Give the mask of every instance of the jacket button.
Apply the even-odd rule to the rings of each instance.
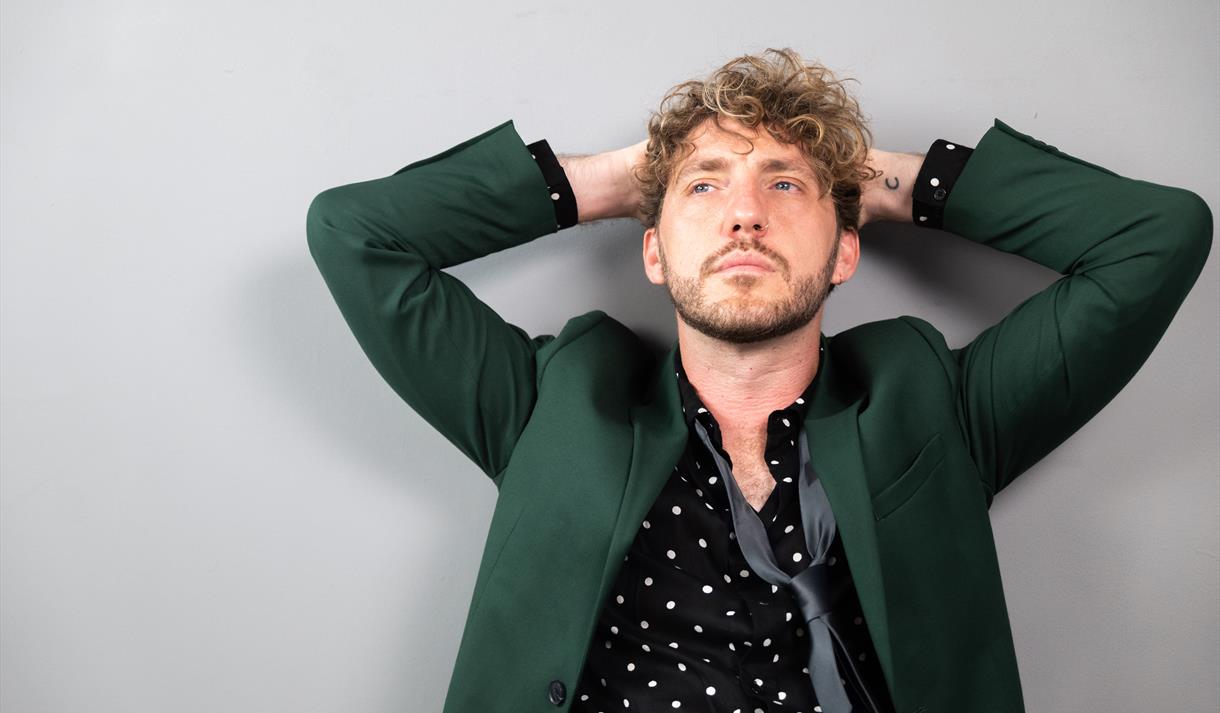
[[[549,685],[549,701],[554,705],[559,706],[563,704],[566,698],[566,687],[560,680],[552,680]]]

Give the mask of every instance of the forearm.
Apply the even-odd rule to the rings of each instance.
[[[593,155],[559,154],[557,158],[563,168],[576,200],[579,224],[610,218],[638,217],[640,198],[638,185],[631,174],[631,169],[642,159],[646,142],[642,142],[624,148]]]

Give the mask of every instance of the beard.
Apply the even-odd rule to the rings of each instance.
[[[808,324],[817,315],[834,285],[830,282],[838,251],[837,238],[829,258],[816,275],[792,281],[787,261],[756,240],[752,239],[730,245],[707,259],[698,278],[679,277],[670,274],[663,250],[659,247],[660,264],[671,302],[684,322],[694,329],[714,339],[736,344],[748,344],[784,336]],[[734,296],[711,304],[705,299],[702,288],[705,281],[710,278],[719,259],[734,249],[752,250],[769,258],[777,267],[782,280],[793,288],[787,298],[777,301],[768,301],[755,297],[746,289]],[[747,288],[757,283],[762,276],[751,274],[736,274],[727,279],[730,284]]]

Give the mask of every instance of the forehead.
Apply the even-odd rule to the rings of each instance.
[[[674,179],[700,165],[710,167],[714,164],[721,166],[737,163],[752,165],[782,166],[802,171],[811,176],[815,174],[809,162],[797,144],[779,142],[767,131],[760,127],[748,127],[736,120],[721,117],[719,128],[711,117],[691,131],[687,138],[689,147],[671,173]]]
[[[749,127],[734,119],[721,117],[719,127],[711,117],[691,131],[688,140],[693,147],[686,160],[708,154],[728,154],[749,152],[750,158],[763,153],[767,157],[779,156],[790,158],[804,158],[798,145],[778,141],[766,130],[761,127]]]

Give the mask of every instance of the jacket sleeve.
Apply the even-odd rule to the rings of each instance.
[[[532,337],[500,316],[443,269],[556,231],[555,215],[545,180],[510,120],[441,153],[405,166],[390,176],[328,189],[314,198],[307,212],[307,241],[312,256],[349,327],[372,364],[394,391],[496,482],[532,410],[536,394],[535,355],[553,336]]]
[[[964,347],[952,351],[951,371],[956,370],[959,420],[990,499],[1084,424],[1115,396],[1147,359],[1202,270],[1212,241],[1213,219],[1206,202],[1190,191],[1128,178],[1073,157],[995,120],[966,164],[945,206],[944,228],[963,237],[1023,256],[1059,272],[1064,276],[1023,303]]]

